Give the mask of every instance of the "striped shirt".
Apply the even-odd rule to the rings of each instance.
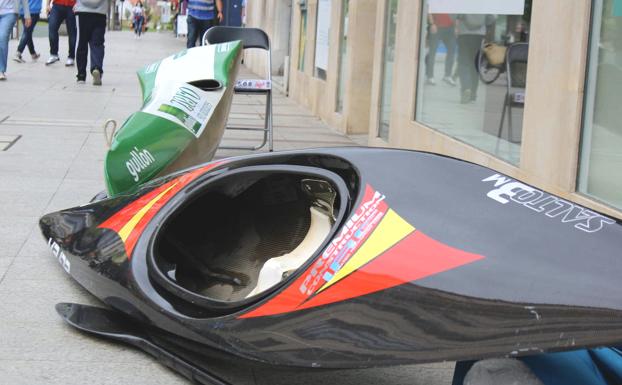
[[[188,0],[188,14],[193,17],[197,19],[204,20],[210,20],[215,18],[216,13],[215,0]]]

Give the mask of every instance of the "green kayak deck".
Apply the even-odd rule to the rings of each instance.
[[[211,160],[222,138],[231,105],[233,90],[241,58],[242,47],[239,41],[198,47],[185,50],[145,67],[138,71],[143,97],[143,105],[141,110],[131,115],[113,137],[105,162],[105,177],[107,189],[110,196],[132,191],[140,185],[156,177]]]

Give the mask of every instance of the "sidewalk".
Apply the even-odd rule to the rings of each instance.
[[[101,125],[110,117],[120,123],[131,113],[140,108],[140,88],[134,72],[140,67],[185,48],[184,41],[174,39],[170,33],[147,33],[142,40],[135,40],[130,32],[107,32],[103,87],[94,87],[89,82],[79,86],[75,81],[75,68],[64,67],[67,38],[61,37],[61,62],[49,67],[44,66],[48,47],[47,39],[37,38],[34,43],[42,55],[38,63],[18,64],[9,59],[8,81],[0,83],[0,254],[0,384],[188,384],[185,380],[144,354],[128,347],[91,338],[66,326],[56,314],[53,306],[58,302],[98,303],[85,290],[69,279],[52,256],[40,234],[37,224],[39,217],[45,213],[86,203],[99,191],[103,190],[103,163],[106,147]],[[280,94],[274,97],[275,151],[296,148],[355,144],[349,137],[338,134],[308,112]],[[278,378],[267,373],[257,374],[256,382],[262,384],[328,382],[336,383],[449,384],[453,364],[436,364],[367,371],[321,372],[312,379]],[[231,116],[232,124],[261,125],[263,109],[257,100],[247,97],[235,98]],[[236,133],[227,135],[227,142],[249,142]],[[218,151],[217,157],[243,154],[247,151]],[[9,53],[15,53],[16,42],[11,40]]]

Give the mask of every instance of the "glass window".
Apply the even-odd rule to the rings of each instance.
[[[519,163],[525,95],[531,0],[506,0],[502,2],[486,0],[423,0],[422,5],[422,15],[415,120],[423,124],[515,164]]]
[[[622,92],[622,0],[595,0],[594,2],[590,50],[585,97],[582,139],[578,190],[622,210],[622,125],[620,121],[620,107],[619,96]]]
[[[387,0],[387,7],[385,19],[383,63],[382,73],[380,101],[379,123],[378,136],[388,141],[391,109],[391,104],[392,82],[394,65],[395,51],[396,26],[397,16],[398,0]]]
[[[300,26],[299,45],[298,66],[298,70],[304,72],[305,65],[306,49],[307,20],[307,8],[306,4],[301,4],[301,15]]]
[[[336,94],[336,112],[342,112],[343,110],[345,79],[345,73],[347,66],[347,43],[348,31],[349,9],[349,0],[342,0],[342,7],[341,14],[339,52],[337,93]]]
[[[331,17],[331,0],[318,0],[317,6],[315,52],[314,76],[326,81],[326,72],[328,68],[329,45]]]

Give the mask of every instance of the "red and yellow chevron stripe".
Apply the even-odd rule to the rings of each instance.
[[[130,203],[97,227],[102,228],[106,228],[115,231],[119,236],[125,245],[126,253],[130,260],[135,246],[140,236],[147,225],[159,210],[178,192],[192,181],[224,162],[215,162],[196,169],[171,180]]]
[[[446,245],[427,236],[406,221],[383,202],[376,209],[382,214],[382,218],[362,241],[356,247],[350,258],[346,260],[334,274],[325,275],[328,279],[312,293],[300,289],[320,267],[333,264],[331,260],[313,264],[295,281],[275,297],[256,308],[240,316],[240,318],[249,318],[287,313],[338,302],[372,293],[434,275],[482,259],[483,256],[466,252]],[[377,193],[368,185],[363,203]],[[344,239],[339,243],[347,245],[351,239]],[[344,253],[337,252],[330,256],[336,258]],[[355,215],[360,215],[362,207],[358,207]],[[326,251],[317,260],[325,259]],[[356,231],[348,233],[355,239]],[[378,213],[372,213],[369,217],[374,217]]]

